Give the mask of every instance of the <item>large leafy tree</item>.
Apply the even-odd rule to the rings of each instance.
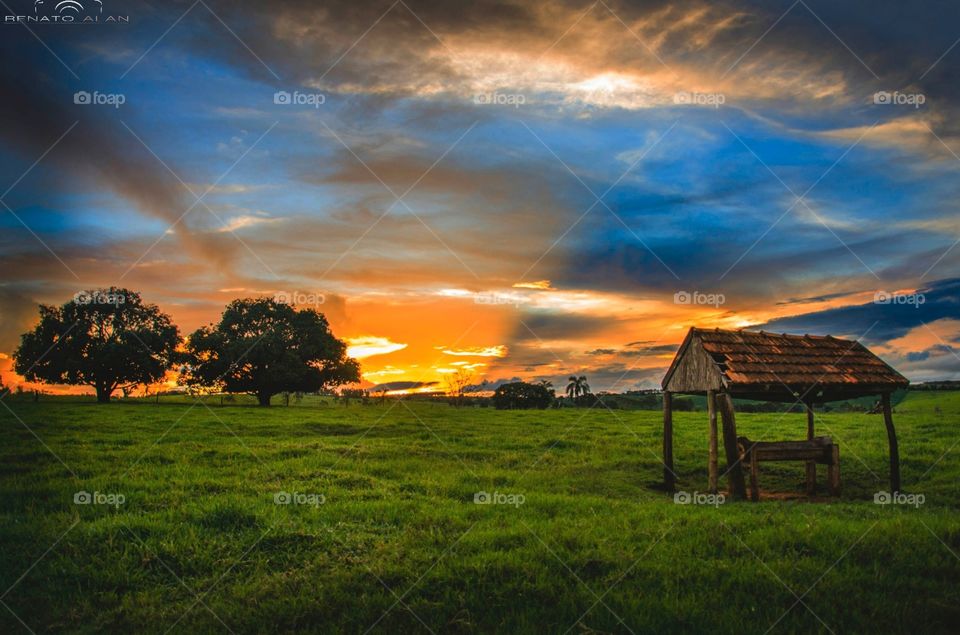
[[[227,306],[219,323],[198,329],[189,337],[186,345],[187,361],[181,378],[187,384],[217,388],[230,392],[255,394],[261,406],[269,406],[271,396],[281,392],[311,392],[360,380],[359,363],[346,355],[346,344],[333,335],[324,315],[313,310],[296,310],[289,305],[265,298],[235,300]]]
[[[123,288],[112,287],[80,292],[69,302],[58,307],[45,305],[39,307],[40,321],[33,331],[22,335],[20,345],[15,354],[14,370],[30,381],[60,384],[92,386],[95,390],[98,402],[106,403],[115,389],[160,381],[173,362],[180,339],[178,330],[168,315],[162,313],[156,305],[145,304],[138,293]]]
[[[492,399],[494,407],[498,409],[545,409],[553,403],[555,396],[555,392],[549,382],[541,382],[537,384],[533,384],[522,382],[514,382],[501,385],[495,392]]]

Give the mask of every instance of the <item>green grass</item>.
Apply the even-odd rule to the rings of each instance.
[[[960,618],[960,446],[960,393],[912,393],[896,407],[905,491],[926,496],[921,507],[873,505],[873,492],[887,488],[887,441],[880,416],[852,413],[818,415],[818,430],[841,443],[842,498],[680,506],[659,489],[660,414],[655,412],[566,410],[510,412],[398,401],[381,406],[249,407],[163,402],[97,404],[50,399],[37,404],[9,396],[0,410],[0,632],[237,632],[396,633],[659,632],[873,632],[955,632]],[[680,489],[706,490],[706,414],[676,413],[675,453]],[[806,433],[803,414],[738,414],[739,433],[757,439],[799,439]],[[802,464],[764,464],[760,482],[766,491],[801,492],[804,475]],[[475,505],[478,490],[523,495],[523,505]],[[79,490],[125,496],[121,506],[73,504]],[[274,504],[280,491],[326,497],[323,505]]]

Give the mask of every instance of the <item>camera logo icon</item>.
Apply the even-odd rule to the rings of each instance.
[[[275,104],[283,105],[287,105],[291,104],[292,97],[290,92],[286,91],[278,91],[274,93],[274,97],[273,99]]]
[[[291,494],[285,491],[281,491],[274,494],[274,503],[280,505],[287,505],[291,503],[292,499]]]
[[[56,15],[67,19],[64,21],[72,21],[77,18],[82,18],[88,16],[98,16],[102,14],[103,6],[102,0],[84,0],[88,6],[78,0],[35,0],[34,5],[34,11],[37,16],[49,16]]]
[[[492,501],[490,493],[485,491],[481,491],[474,494],[474,504],[491,504]]]
[[[892,500],[892,496],[889,492],[883,491],[879,491],[874,494],[874,504],[885,505],[891,504]]]
[[[679,491],[674,494],[674,504],[688,505],[692,502],[692,498],[690,493],[685,491]]]
[[[686,291],[679,291],[674,294],[674,303],[679,304],[686,305],[691,303],[692,297],[690,293]]]
[[[888,104],[892,103],[892,96],[890,92],[886,91],[879,91],[874,94],[873,99],[873,104]]]
[[[88,105],[92,103],[92,96],[90,92],[86,91],[77,91],[74,95],[73,100],[75,104],[84,105]]]
[[[112,506],[118,509],[125,503],[126,498],[123,494],[117,493],[105,493],[97,491],[91,492],[82,490],[75,493],[73,497],[74,504],[81,505],[103,505]]]

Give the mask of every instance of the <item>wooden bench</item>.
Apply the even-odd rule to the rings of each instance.
[[[840,492],[839,457],[839,446],[833,443],[831,437],[816,437],[810,440],[796,441],[777,441],[773,442],[751,441],[745,437],[738,437],[737,442],[740,463],[749,466],[750,474],[751,501],[759,501],[759,462],[764,461],[804,461],[815,472],[815,464],[828,465],[828,486],[831,495],[838,496]],[[808,493],[813,494],[812,490],[815,486],[815,481],[808,480]]]

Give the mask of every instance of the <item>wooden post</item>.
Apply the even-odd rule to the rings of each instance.
[[[746,499],[744,476],[737,447],[737,436],[733,401],[728,393],[721,393],[719,400],[720,412],[722,420],[723,437],[727,464],[728,486],[728,493],[735,499]]]
[[[808,495],[815,495],[816,491],[816,461],[808,461],[806,464],[806,490]],[[807,417],[807,440],[812,441],[814,438],[814,427],[815,417],[812,402],[806,401],[805,405]]]
[[[759,502],[759,462],[755,446],[750,449],[750,458],[751,456],[750,466],[751,501],[755,502]]]
[[[831,464],[828,469],[828,477],[830,492],[831,496],[839,496],[841,488],[840,478],[839,447],[835,443],[832,447]]]
[[[673,438],[672,415],[672,394],[668,391],[663,391],[663,439],[664,487],[670,492],[674,491],[675,483],[673,456]]]
[[[708,489],[711,494],[717,493],[718,487],[717,428],[716,395],[714,390],[707,390],[707,402],[709,421],[709,473]]]
[[[888,438],[889,448],[890,474],[891,493],[899,492],[901,487],[899,458],[899,454],[896,433],[893,422],[890,398],[890,393],[888,392],[881,395],[884,419]]]

